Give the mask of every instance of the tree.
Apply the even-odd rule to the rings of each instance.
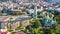
[[[37,13],[38,16],[36,17],[41,18],[43,17],[39,14],[43,13],[39,11]]]
[[[38,10],[37,15],[40,15],[40,11],[39,12]]]
[[[43,34],[45,33],[38,28],[34,28],[34,32],[37,34]]]
[[[0,13],[0,16],[2,16],[2,13]]]
[[[32,19],[31,22],[32,25],[33,23],[33,27],[38,28],[39,28],[41,24],[40,21],[39,21],[36,19]]]
[[[56,34],[60,34],[60,28],[56,28],[55,33]]]
[[[10,33],[13,34],[15,34],[15,32]]]
[[[12,29],[7,30],[10,32],[11,32],[14,30]]]
[[[49,28],[44,28],[43,32],[44,30],[44,34],[52,34]]]
[[[57,14],[54,18],[54,20],[56,20],[59,25],[60,23],[60,13],[58,16]]]

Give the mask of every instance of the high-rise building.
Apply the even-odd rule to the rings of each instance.
[[[52,0],[44,0],[44,2],[52,2]]]
[[[60,0],[52,0],[52,2],[57,3],[55,2],[60,2]]]
[[[60,0],[44,0],[44,2],[48,2],[55,3],[59,3],[60,1]]]
[[[29,0],[33,2],[43,1],[44,0]]]

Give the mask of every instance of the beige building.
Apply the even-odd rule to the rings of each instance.
[[[20,26],[22,27],[25,27],[30,24],[29,21],[28,17],[25,17],[25,16],[1,16],[0,19],[2,19],[2,20],[0,20],[1,23],[0,24],[1,24],[1,28],[0,31],[7,31],[8,29],[15,29]],[[20,20],[19,20],[20,19]],[[4,21],[3,20],[4,20]],[[3,24],[2,24],[3,23]],[[3,26],[2,26],[3,25]]]
[[[0,17],[0,31],[3,32],[7,31],[6,23],[5,20],[9,17],[5,16],[7,17],[1,16]]]
[[[29,20],[24,20],[26,21],[21,21],[20,24],[20,26],[25,27],[28,25],[30,25]]]
[[[15,22],[17,23],[7,23],[7,28],[10,29],[15,29],[20,25],[19,22]]]

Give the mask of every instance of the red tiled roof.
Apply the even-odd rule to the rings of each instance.
[[[21,32],[17,32],[14,34],[26,34],[24,32],[20,31]]]
[[[1,32],[1,34],[7,34],[7,32]]]

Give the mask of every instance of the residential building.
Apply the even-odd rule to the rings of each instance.
[[[7,17],[1,16],[0,17],[0,31],[3,32],[7,31],[6,23],[6,19],[9,17],[5,16]]]
[[[25,27],[31,24],[29,22],[29,17],[25,15],[26,16],[23,15],[21,16],[4,16],[2,17],[1,15],[0,20],[0,31],[5,32],[8,30],[6,29],[15,29],[20,26]]]

